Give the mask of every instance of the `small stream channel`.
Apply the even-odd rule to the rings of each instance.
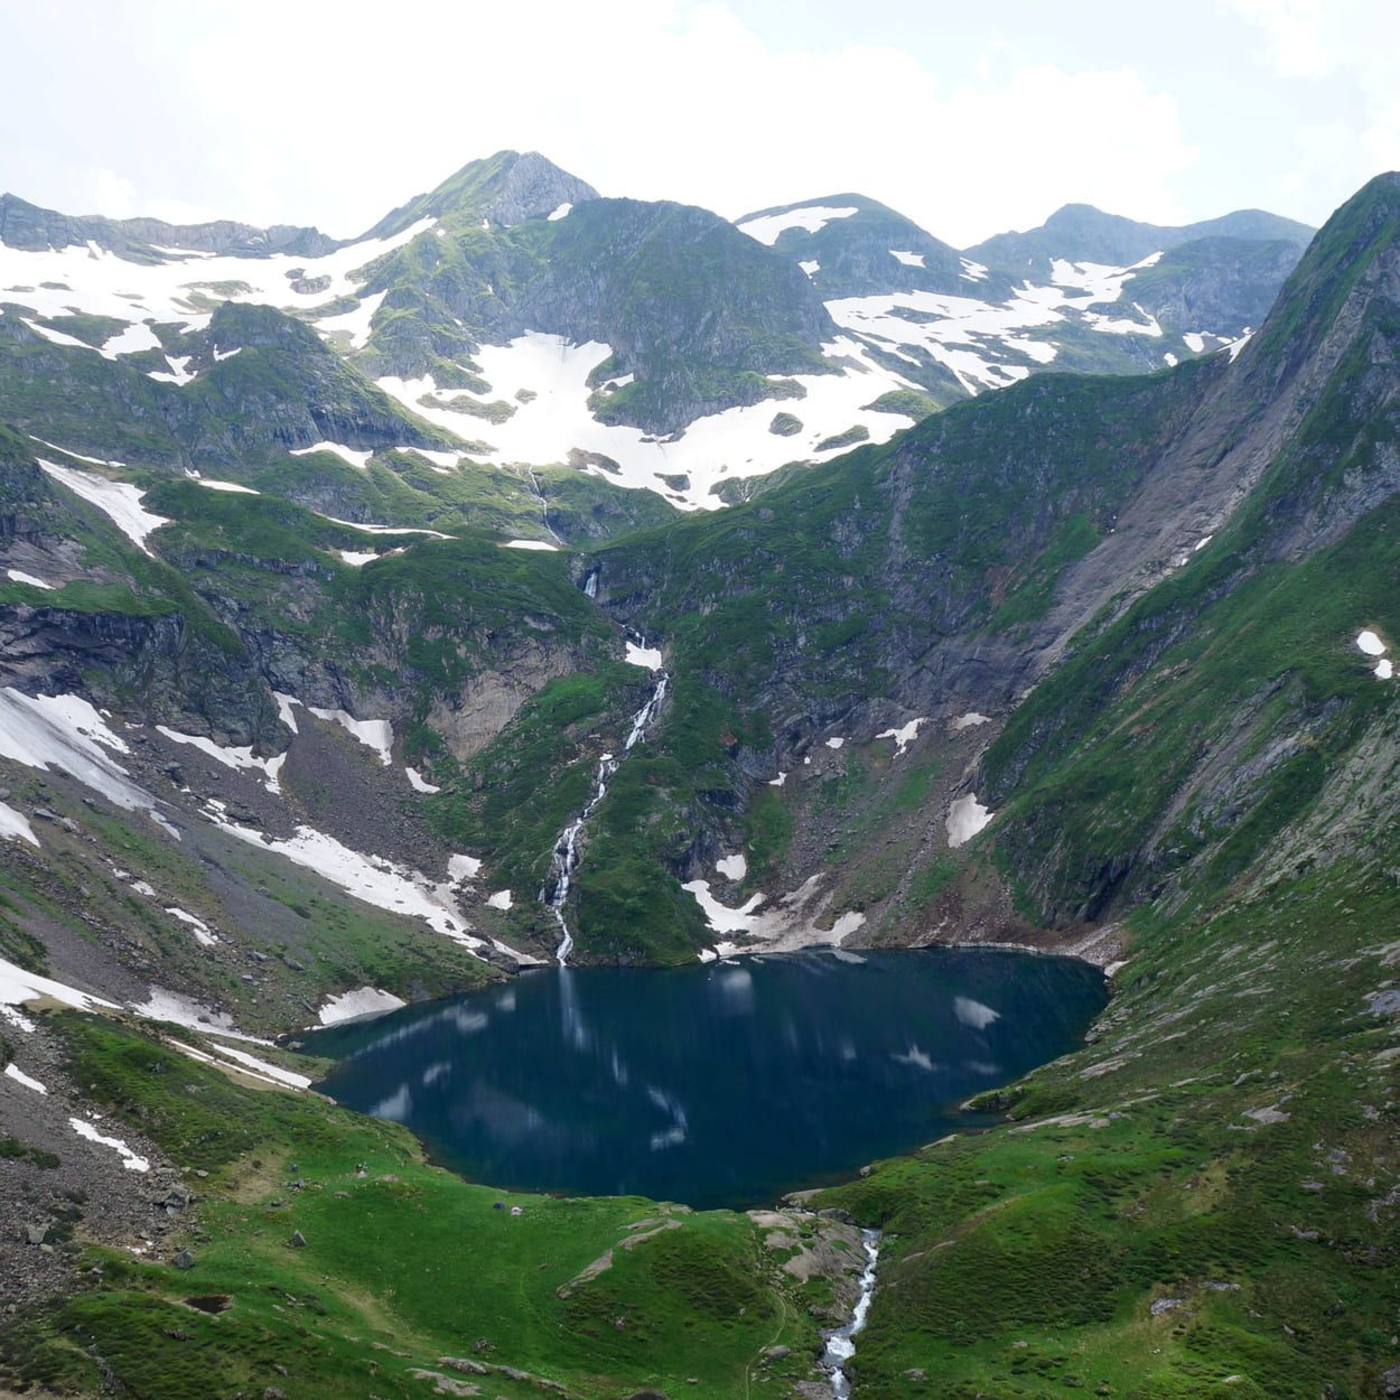
[[[631,727],[621,756],[606,752],[599,760],[593,791],[588,802],[572,823],[563,831],[554,847],[548,874],[539,894],[540,901],[549,907],[560,930],[561,939],[556,949],[556,960],[561,967],[565,967],[575,944],[565,911],[575,872],[581,859],[580,842],[587,824],[607,793],[608,784],[628,752],[645,737],[665,698],[669,684],[669,674],[663,670],[657,672],[653,688],[646,702],[632,716]],[[591,573],[585,583],[585,593],[591,585],[596,592],[596,573]],[[644,649],[646,640],[638,635],[634,644]]]
[[[848,1400],[852,1388],[845,1368],[856,1352],[855,1338],[865,1327],[875,1288],[880,1242],[880,1231],[864,1228],[861,1234],[867,1262],[860,1278],[860,1291],[849,1322],[828,1334],[820,1363],[829,1375],[833,1400]]]

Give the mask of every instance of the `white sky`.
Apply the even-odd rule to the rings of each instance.
[[[250,0],[218,5],[176,0],[0,0],[7,91],[0,117],[0,188],[66,212],[315,224],[337,237],[352,235],[471,159],[508,147],[539,150],[608,194],[685,200],[733,217],[759,207],[852,190],[884,200],[954,245],[1040,222],[1062,202],[1085,201],[1138,218],[1174,223],[1256,205],[1317,223],[1371,175],[1400,165],[1400,5],[1393,0],[1175,0],[1167,6],[1088,0],[1010,0],[971,8],[961,0],[732,0],[719,4],[680,0],[378,0]]]

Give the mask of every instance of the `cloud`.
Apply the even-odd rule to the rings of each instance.
[[[1231,10],[1263,31],[1267,57],[1277,72],[1284,76],[1319,76],[1332,71],[1335,59],[1323,41],[1327,23],[1326,10],[1320,0],[1223,0],[1224,9]]]
[[[1079,200],[1167,222],[1182,215],[1177,185],[1198,154],[1184,138],[1176,98],[1151,88],[1130,68],[1076,71],[1050,64],[1026,65],[1000,44],[935,65],[892,45],[806,42],[799,27],[780,42],[763,39],[727,4],[610,0],[603,23],[598,7],[569,0],[536,0],[528,8],[487,5],[444,6],[401,0],[387,25],[380,4],[307,0],[292,9],[263,0],[202,12],[201,24],[154,0],[128,15],[143,30],[165,20],[164,102],[177,111],[189,161],[161,176],[184,187],[149,189],[150,200],[218,201],[221,215],[257,222],[317,222],[334,235],[352,234],[470,160],[504,147],[536,148],[608,193],[698,202],[732,217],[762,206],[851,189],[885,200],[955,245],[1039,222],[1060,202]]]
[[[1281,194],[1307,190],[1325,207],[1336,206],[1379,171],[1400,168],[1400,102],[1395,89],[1395,55],[1400,52],[1400,7],[1354,0],[1221,0],[1222,6],[1253,26],[1261,43],[1257,57],[1278,76],[1296,85],[1299,110],[1326,114],[1322,120],[1302,120],[1292,133],[1292,151],[1280,183]]]
[[[132,217],[137,211],[135,188],[133,182],[110,170],[97,171],[93,181],[93,198],[92,209],[109,217],[120,219]]]

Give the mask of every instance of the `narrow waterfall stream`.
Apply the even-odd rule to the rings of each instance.
[[[534,467],[529,465],[526,469],[532,491],[540,506],[542,524],[556,544],[564,547],[566,543],[557,533],[549,521],[549,507],[541,487]]]
[[[830,1378],[831,1393],[835,1400],[847,1400],[851,1393],[850,1380],[844,1368],[855,1353],[855,1337],[864,1329],[874,1292],[880,1240],[880,1231],[864,1228],[861,1233],[867,1261],[860,1280],[860,1291],[849,1322],[828,1335],[820,1362]]]
[[[643,740],[667,693],[670,678],[666,671],[658,671],[653,689],[645,704],[632,716],[631,728],[621,756],[610,753],[603,754],[599,761],[592,795],[576,819],[563,831],[553,850],[549,872],[538,898],[549,907],[560,929],[561,940],[556,950],[556,959],[560,966],[566,966],[574,941],[564,911],[580,857],[579,843],[586,824],[605,796],[609,781],[616,772],[627,752]],[[596,571],[585,581],[585,591],[591,598],[596,590]],[[645,638],[638,638],[638,645],[645,647]]]

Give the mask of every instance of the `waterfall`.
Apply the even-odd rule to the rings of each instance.
[[[595,566],[587,575],[584,581],[583,590],[586,596],[591,599],[596,599],[600,569]]]
[[[542,523],[549,534],[557,544],[564,547],[565,543],[557,533],[552,526],[549,519],[549,509],[534,467],[526,467],[532,491],[539,503]]]
[[[880,1239],[880,1231],[863,1228],[861,1235],[867,1262],[860,1278],[859,1295],[848,1323],[828,1334],[821,1360],[822,1367],[828,1372],[833,1400],[847,1400],[851,1393],[850,1381],[845,1370],[846,1364],[855,1353],[855,1337],[864,1329],[874,1292]]]
[[[620,765],[622,757],[606,752],[599,760],[592,795],[580,814],[561,834],[552,853],[549,873],[539,895],[540,900],[549,907],[559,927],[561,938],[556,950],[556,960],[561,967],[565,966],[575,944],[564,911],[580,857],[579,843],[586,824],[605,796],[609,781]],[[648,700],[632,717],[631,728],[624,747],[623,756],[642,740],[664,700],[669,684],[669,674],[660,670]],[[596,586],[596,572],[588,577]]]

